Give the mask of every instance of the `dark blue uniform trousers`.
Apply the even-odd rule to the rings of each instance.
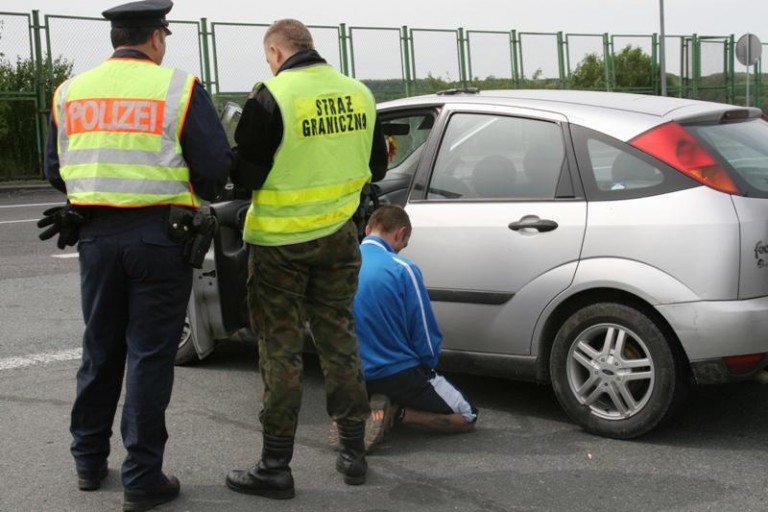
[[[168,437],[165,421],[165,412],[170,400],[174,376],[174,360],[181,334],[192,281],[192,268],[184,262],[182,246],[166,237],[166,215],[156,215],[148,221],[123,223],[118,231],[100,228],[98,219],[82,228],[78,248],[80,261],[82,304],[85,323],[82,363],[77,375],[77,394],[71,414],[72,452],[78,469],[98,469],[106,463],[109,452],[113,421],[125,376],[125,395],[120,431],[128,454],[122,465],[122,483],[127,488],[156,487],[161,477],[164,449]]]

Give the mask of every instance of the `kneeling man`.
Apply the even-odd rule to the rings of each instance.
[[[402,207],[387,204],[377,209],[369,220],[361,246],[362,262],[354,305],[356,329],[372,413],[366,428],[366,450],[371,451],[393,425],[399,423],[417,425],[445,433],[467,432],[473,429],[477,418],[477,410],[458,389],[435,371],[439,358],[442,336],[436,321],[420,270],[414,263],[398,254],[408,243],[412,229],[409,217]]]

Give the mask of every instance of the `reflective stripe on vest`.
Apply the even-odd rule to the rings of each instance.
[[[160,67],[149,61],[133,59],[111,59],[101,65],[61,85],[54,98],[54,115],[58,128],[58,143],[62,177],[66,184],[68,197],[73,204],[136,207],[169,204],[195,207],[199,202],[191,191],[189,170],[182,154],[179,138],[195,79],[193,75],[173,69]]]
[[[373,96],[365,85],[340,73],[327,64],[284,70],[265,84],[279,106],[283,121],[283,138],[274,159],[274,163],[262,188],[253,192],[251,205],[246,216],[243,237],[246,242],[258,245],[284,245],[317,239],[335,232],[352,217],[359,204],[361,190],[371,176],[369,165],[376,114]]]

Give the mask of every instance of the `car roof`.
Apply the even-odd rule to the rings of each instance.
[[[565,116],[569,122],[586,126],[626,140],[653,127],[670,121],[687,122],[715,122],[721,120],[726,112],[739,112],[739,117],[760,117],[762,113],[760,109],[682,98],[616,92],[551,89],[511,89],[507,90],[452,90],[442,93],[411,97],[379,103],[379,111],[394,109],[449,105],[472,105],[476,107],[511,107],[557,113]]]

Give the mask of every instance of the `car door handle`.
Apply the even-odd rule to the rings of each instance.
[[[508,225],[509,229],[516,231],[523,229],[534,229],[540,232],[547,232],[555,230],[558,226],[558,223],[552,220],[544,219],[538,219],[534,220],[529,218],[519,221],[513,221]]]

